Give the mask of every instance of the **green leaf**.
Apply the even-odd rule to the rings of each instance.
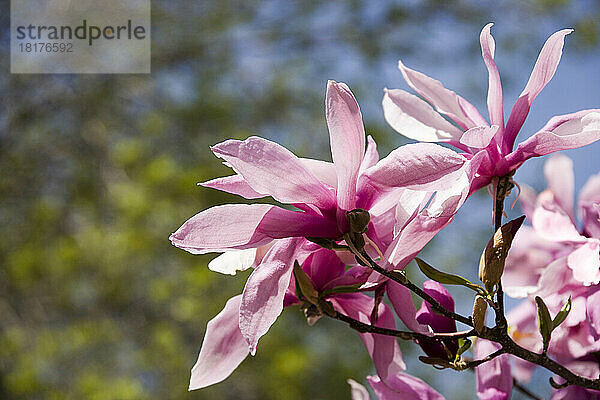
[[[309,302],[315,305],[319,305],[319,295],[312,283],[310,279],[303,270],[297,261],[294,264],[293,272],[294,274],[296,285],[296,290],[299,295],[299,299],[304,299]]]
[[[456,285],[461,285],[469,288],[479,293],[485,294],[485,290],[481,286],[474,284],[468,280],[460,276],[443,272],[438,270],[431,266],[427,263],[419,258],[414,258],[418,266],[423,273],[429,278],[435,281],[443,284]]]
[[[458,341],[459,347],[457,351],[456,356],[454,361],[456,362],[456,361],[460,360],[461,355],[471,347],[472,343],[468,338],[459,338]]]
[[[535,299],[537,306],[539,330],[543,340],[543,350],[544,354],[547,351],[550,341],[553,323],[549,312],[547,307],[542,299],[538,296],[536,296]]]
[[[567,317],[571,310],[571,298],[570,296],[567,302],[566,302],[553,320],[552,323],[552,330],[556,329]]]
[[[363,284],[357,284],[353,285],[350,285],[340,286],[325,290],[322,292],[322,296],[327,296],[331,294],[356,293],[361,285]]]

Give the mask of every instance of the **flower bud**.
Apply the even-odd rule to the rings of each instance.
[[[303,311],[306,318],[309,326],[313,326],[322,316],[323,315],[321,311],[316,305],[312,304],[303,303],[301,307],[302,312]]]
[[[481,296],[477,295],[475,298],[472,314],[472,318],[474,327],[477,332],[481,333],[485,325],[485,319],[487,308],[487,303],[485,299]]]
[[[346,219],[350,228],[350,232],[355,233],[361,234],[366,232],[368,225],[370,221],[370,217],[369,212],[363,209],[358,208],[353,210],[346,212]]]
[[[481,256],[479,266],[479,278],[484,284],[488,292],[492,292],[495,285],[499,283],[503,272],[506,258],[514,237],[517,231],[521,225],[525,217],[524,216],[510,221],[497,230],[494,235],[490,240]]]

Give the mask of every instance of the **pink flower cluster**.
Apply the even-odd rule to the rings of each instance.
[[[360,109],[350,89],[343,83],[328,81],[325,106],[333,162],[301,158],[276,143],[259,137],[221,142],[211,149],[235,174],[206,182],[201,185],[252,199],[270,197],[283,206],[262,203],[214,206],[190,218],[169,238],[175,246],[195,254],[214,252],[224,253],[210,262],[209,269],[228,274],[253,267],[242,294],[232,297],[221,312],[208,323],[198,360],[192,371],[190,391],[224,381],[250,353],[254,356],[260,338],[265,334],[285,307],[301,304],[311,324],[320,317],[300,298],[293,267],[297,263],[320,298],[331,304],[336,312],[376,327],[396,329],[395,315],[410,330],[427,336],[456,331],[455,321],[437,314],[425,300],[418,311],[407,288],[376,273],[342,248],[352,227],[347,214],[357,210],[370,216],[365,231],[359,233],[365,241],[364,251],[384,269],[402,270],[440,230],[447,226],[471,193],[513,172],[529,158],[585,145],[600,139],[600,110],[587,110],[552,118],[542,129],[513,149],[514,142],[533,100],[553,76],[561,56],[564,38],[571,30],[561,30],[550,37],[542,49],[529,80],[505,124],[502,107],[502,89],[494,58],[494,43],[489,24],[481,32],[482,55],[489,72],[489,124],[470,103],[434,79],[399,64],[406,81],[424,99],[400,90],[386,90],[383,103],[386,119],[395,130],[413,139],[428,142],[446,142],[460,149],[460,153],[433,143],[417,143],[399,147],[381,160],[372,137],[366,137]],[[544,293],[552,313],[571,295],[574,310],[555,336],[549,351],[585,376],[598,377],[598,364],[590,361],[600,334],[600,309],[592,307],[600,277],[600,225],[599,219],[600,177],[593,178],[579,199],[584,228],[578,232],[566,188],[572,188],[572,182],[551,171],[569,162],[555,157],[546,165],[551,189],[527,203],[527,214],[534,225],[519,234],[504,280],[508,293],[529,296]],[[396,338],[367,332],[359,334],[375,365],[377,375],[367,379],[379,399],[440,399],[444,398],[421,380],[408,375]],[[481,399],[507,399],[512,389],[512,375],[523,377],[532,369],[527,365],[509,366],[509,357],[505,354],[477,367],[477,393]],[[513,337],[534,350],[541,346],[535,325],[535,308],[528,301],[509,315]],[[429,357],[453,359],[458,349],[457,340],[425,338],[417,342]],[[423,290],[451,312],[455,301],[440,283],[427,280]],[[479,359],[498,349],[494,343],[478,339],[474,354]],[[353,399],[369,399],[366,388],[351,380]],[[321,247],[314,242],[332,244],[331,248]],[[386,295],[390,305],[380,300]]]
[[[522,346],[537,352],[541,351],[542,342],[538,332],[534,296],[541,296],[554,316],[568,298],[572,298],[572,309],[566,320],[553,333],[548,353],[563,365],[582,376],[595,379],[600,375],[598,360],[595,355],[600,349],[600,175],[592,176],[580,192],[576,212],[581,218],[581,225],[575,219],[572,162],[567,156],[555,155],[546,162],[544,171],[550,187],[537,196],[528,190],[520,202],[533,226],[519,230],[512,251],[507,260],[506,271],[503,280],[507,294],[518,298],[527,297],[525,301],[511,311],[508,316],[513,339]],[[553,399],[596,399],[600,393],[585,390],[574,385],[554,392]],[[512,374],[523,381],[529,381],[534,365],[516,359]]]

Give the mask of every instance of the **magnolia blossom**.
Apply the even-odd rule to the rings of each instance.
[[[399,67],[407,84],[427,101],[402,90],[386,90],[383,100],[383,107],[386,120],[398,132],[412,139],[427,142],[446,142],[463,151],[467,158],[480,153],[485,154],[472,185],[471,192],[490,184],[494,177],[502,177],[514,171],[528,159],[562,150],[580,147],[600,139],[600,109],[591,109],[554,117],[536,133],[514,148],[515,140],[529,112],[532,102],[554,75],[561,57],[565,36],[571,33],[572,29],[565,29],[552,34],[542,48],[528,82],[514,105],[506,123],[504,119],[502,88],[498,71],[494,60],[495,42],[490,32],[492,24],[487,24],[481,32],[480,39],[482,55],[489,74],[487,99],[489,122],[485,120],[473,105],[453,91],[447,89],[438,81],[407,67],[400,60]],[[448,121],[444,116],[452,120],[454,124]]]
[[[589,378],[598,378],[600,370],[592,353],[600,351],[600,298],[599,272],[600,255],[598,245],[600,239],[598,206],[600,202],[600,174],[590,178],[581,191],[577,208],[582,221],[579,229],[574,210],[574,179],[571,160],[567,156],[555,155],[546,162],[544,169],[549,188],[537,196],[525,196],[522,200],[523,207],[532,223],[532,228],[520,231],[515,240],[515,245],[507,259],[506,270],[503,280],[507,294],[517,297],[529,297],[529,299],[510,312],[508,317],[513,338],[524,347],[537,352],[542,351],[542,339],[537,327],[536,308],[532,298],[537,295],[541,297],[547,305],[552,315],[556,314],[569,297],[572,302],[572,308],[567,318],[552,334],[549,350],[549,354],[576,373]],[[535,365],[516,360],[514,372],[521,380],[528,380]],[[574,389],[556,391],[553,398],[563,398]],[[576,398],[594,398],[597,394],[581,389],[587,395]]]
[[[341,241],[349,228],[345,212],[357,209],[366,210],[371,218],[365,236],[368,243],[366,251],[388,268],[403,268],[441,228],[447,225],[468,194],[469,183],[482,157],[476,157],[470,160],[436,144],[417,144],[400,147],[380,161],[373,139],[365,137],[360,108],[346,84],[329,82],[326,99],[326,114],[330,135],[333,163],[299,158],[278,144],[258,137],[251,137],[244,141],[229,140],[212,147],[213,152],[235,171],[235,175],[208,181],[201,185],[241,195],[251,199],[268,196],[293,206],[296,211],[266,204],[216,206],[198,214],[183,224],[170,238],[174,245],[192,253],[227,252],[209,265],[214,270],[229,273],[252,266],[253,270],[239,300],[232,299],[211,325],[232,323],[231,313],[239,313],[239,330],[228,324],[230,336],[240,346],[240,336],[246,341],[251,354],[255,353],[259,338],[266,333],[290,299],[289,289],[294,261],[302,263],[314,256],[316,248],[306,237],[326,238],[332,243]],[[337,309],[360,320],[371,313],[365,303],[372,298],[346,295],[330,299]],[[204,377],[204,371],[197,364],[193,387],[205,386],[228,376],[223,372],[209,371],[210,379]],[[206,337],[199,359],[203,364],[215,357],[226,358],[216,350],[203,350],[224,339],[212,340],[212,335]],[[234,354],[224,370],[231,372],[241,361],[242,351]],[[335,274],[337,269],[325,264],[316,276]],[[378,276],[369,278],[367,273],[362,283],[368,280],[375,286],[386,283]],[[379,374],[385,380],[384,366],[373,355]],[[231,266],[230,261],[242,261],[236,266]],[[351,259],[346,265],[357,262]]]
[[[408,288],[366,267],[369,257],[385,269],[402,270],[431,239],[450,222],[470,193],[514,172],[526,159],[588,144],[600,139],[600,110],[595,109],[554,117],[538,132],[514,148],[514,142],[534,99],[555,73],[568,29],[553,34],[543,47],[528,81],[505,125],[499,74],[494,61],[495,43],[488,24],[479,35],[483,58],[489,73],[488,106],[489,122],[469,103],[437,81],[398,63],[407,83],[428,102],[401,90],[386,90],[383,102],[385,117],[392,127],[410,138],[428,142],[447,142],[463,152],[458,153],[433,143],[418,143],[397,148],[381,161],[373,138],[365,136],[360,107],[346,84],[328,81],[325,107],[333,162],[301,158],[274,142],[254,136],[242,141],[228,140],[212,147],[212,152],[234,171],[233,175],[207,181],[201,185],[253,199],[269,197],[281,204],[234,204],[214,206],[190,218],[169,238],[174,245],[194,254],[223,253],[208,264],[212,271],[234,275],[241,270],[253,268],[242,293],[229,299],[222,311],[208,323],[198,360],[192,370],[189,390],[205,387],[226,379],[249,354],[254,355],[259,341],[286,307],[300,305],[310,325],[326,314],[382,328],[396,329],[395,313],[409,330],[419,333],[417,341],[432,363],[453,363],[459,352],[458,339],[436,339],[433,334],[457,332],[455,321],[440,314],[425,300],[418,311]],[[600,369],[594,355],[600,347],[600,175],[591,178],[580,194],[578,209],[583,225],[580,229],[573,210],[573,177],[570,159],[555,156],[546,163],[545,172],[550,188],[538,196],[525,188],[521,202],[532,225],[518,231],[502,279],[507,294],[528,299],[508,315],[511,336],[523,347],[539,353],[542,349],[533,296],[542,296],[553,316],[570,297],[573,311],[553,333],[548,354],[579,375],[597,379]],[[359,332],[378,374],[366,378],[378,399],[440,400],[444,397],[422,381],[408,374],[395,336]],[[477,395],[482,400],[510,399],[514,376],[527,381],[534,366],[505,353],[476,367]],[[423,290],[441,306],[454,313],[454,299],[440,283],[426,280]],[[577,387],[554,391],[554,398],[594,398],[598,393]],[[478,338],[473,352],[478,360],[498,350],[500,345]],[[353,400],[368,400],[368,390],[350,379]],[[386,294],[391,307],[382,299]]]

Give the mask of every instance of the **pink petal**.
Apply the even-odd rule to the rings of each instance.
[[[375,165],[379,160],[379,155],[376,143],[370,134],[367,137],[367,149],[363,158],[360,169],[360,173],[369,168]]]
[[[333,163],[321,160],[312,159],[306,158],[300,158],[301,163],[322,182],[334,188],[337,188],[337,176],[335,166]]]
[[[438,232],[450,223],[461,201],[459,195],[448,199],[444,205],[433,214],[428,208],[414,218],[397,234],[384,255],[386,262],[395,268],[400,269],[404,268],[423,248]]]
[[[600,392],[586,389],[580,386],[571,385],[566,388],[558,390],[554,390],[552,395],[551,400],[570,400],[574,399],[581,400],[598,400],[600,397]]]
[[[235,174],[237,175],[228,176],[214,179],[197,184],[202,186],[215,189],[234,194],[239,195],[247,199],[254,199],[267,196],[269,195],[256,192],[245,180],[241,175]]]
[[[536,204],[537,194],[535,190],[531,187],[525,184],[521,184],[521,189],[519,197],[519,204],[523,212],[526,216],[528,220],[531,220],[535,209]]]
[[[387,90],[386,88],[382,103],[385,119],[391,127],[399,133],[411,139],[427,142],[445,142],[458,143],[462,134],[462,130],[453,125],[445,119],[428,104],[418,97],[402,90],[397,89]]]
[[[537,294],[543,298],[556,294],[564,290],[567,286],[569,284],[573,283],[572,273],[568,267],[567,257],[560,257],[546,265],[544,269],[543,268],[537,285]]]
[[[444,400],[444,397],[423,381],[413,376],[403,373],[399,373],[388,378],[384,383],[380,377],[376,376],[370,376],[367,378],[376,395],[379,400]]]
[[[600,173],[589,178],[584,186],[579,193],[579,210],[583,224],[584,232],[592,237],[600,238]]]
[[[354,96],[346,84],[329,81],[327,86],[326,105],[326,116],[330,137],[332,156],[335,166],[338,180],[337,189],[337,196],[338,206],[344,210],[351,210],[355,208],[356,185],[359,170],[365,151],[365,135],[361,112]]]
[[[429,143],[418,143],[402,146],[394,150],[386,157],[365,172],[361,178],[361,185],[367,185],[377,189],[386,190],[402,187],[417,190],[436,190],[444,188],[453,183],[464,173],[460,168],[465,164],[466,160],[463,156],[453,151],[438,145]]]
[[[274,142],[258,137],[250,137],[244,141],[230,140],[217,144],[211,148],[215,155],[225,160],[238,174],[242,175],[250,187],[258,193],[271,195],[275,199],[283,203],[305,203],[314,204],[321,208],[326,209],[334,206],[335,202],[332,192],[315,177],[303,164],[298,157],[282,146]]]
[[[537,365],[517,357],[510,357],[512,360],[511,370],[513,377],[517,380],[522,383],[530,382],[533,372],[538,366]]]
[[[258,341],[269,329],[283,310],[283,300],[291,278],[293,264],[296,258],[298,247],[304,239],[297,238],[283,240],[274,245],[264,258],[262,263],[253,271],[245,285],[239,309],[239,325],[241,333],[249,346],[251,354],[255,354]]]
[[[326,284],[343,274],[345,270],[345,266],[338,257],[334,250],[321,249],[311,253],[303,265],[303,269],[311,280],[317,290],[321,290],[325,288]]]
[[[554,117],[538,132],[517,146],[517,149],[507,156],[506,160],[513,169],[519,166],[526,160],[533,157],[541,156],[558,151],[581,147],[592,143],[600,139],[600,109],[592,109]]]
[[[502,285],[505,292],[508,296],[519,298],[526,297],[536,291],[540,273],[553,259],[553,255],[543,247],[546,242],[541,239],[530,226],[523,225],[516,234],[511,248],[507,258],[506,263],[502,277]]]
[[[195,215],[187,221],[174,233],[169,237],[172,244],[193,254],[202,254],[210,252],[222,252],[232,249],[242,249],[259,247],[265,245],[275,239],[300,236],[339,237],[335,223],[317,215],[313,215],[302,212],[296,212],[265,204],[259,204],[247,205],[235,204],[216,206]]]
[[[361,338],[374,362],[378,375],[385,379],[389,376],[393,376],[406,368],[402,358],[401,352],[398,343],[394,337],[376,334],[360,334]],[[373,298],[359,294],[337,296],[331,300],[338,311],[362,322],[370,324],[370,317],[374,304]],[[386,328],[395,329],[395,324],[393,314],[386,304],[381,303],[379,307],[379,312],[378,319],[375,325]]]
[[[386,292],[396,313],[408,329],[412,331],[426,334],[430,334],[426,326],[419,324],[416,319],[416,315],[417,311],[412,299],[412,297],[409,289],[404,286],[392,281],[391,281],[386,284]]]
[[[542,338],[538,327],[536,306],[534,301],[530,300],[525,300],[520,303],[509,311],[506,316],[510,327],[510,334],[515,342],[531,351],[537,352],[541,352],[542,348]]]
[[[472,148],[477,149],[482,149],[488,146],[494,137],[498,130],[498,126],[493,125],[491,126],[480,126],[474,127],[465,132],[461,138],[460,143]]]
[[[246,357],[249,352],[247,343],[242,336],[238,324],[238,317],[241,294],[228,300],[223,310],[208,323],[199,357],[191,372],[189,391],[209,386],[222,381],[228,377]]]
[[[544,165],[544,174],[556,202],[569,217],[574,221],[574,182],[573,163],[570,158],[561,154],[555,154],[549,158]]]
[[[532,220],[532,224],[537,234],[544,239],[550,241],[559,242],[564,241],[581,242],[586,239],[580,235],[569,216],[561,209],[557,207],[550,209],[544,206],[539,206],[534,211]]]
[[[600,291],[596,291],[596,292],[587,298],[586,309],[586,313],[592,333],[597,341],[600,337]]]
[[[480,36],[480,40],[482,56],[488,70],[488,92],[487,101],[491,125],[497,125],[501,134],[504,129],[504,120],[502,102],[502,88],[499,74],[494,60],[495,46],[495,42],[490,32],[491,27],[493,24],[489,22],[482,30]]]
[[[591,239],[568,256],[568,265],[573,271],[573,275],[575,279],[583,283],[587,286],[600,283],[600,245],[598,241]]]
[[[428,325],[432,328],[434,332],[439,332],[448,333],[456,331],[456,325],[455,321],[436,312],[428,302],[423,301],[419,310],[416,315],[417,320],[419,323]],[[439,283],[431,280],[424,281],[423,288],[424,292],[431,296],[437,301],[446,309],[450,311],[454,311],[454,300],[448,291]]]
[[[513,381],[508,355],[504,354],[475,368],[478,398],[482,400],[506,400],[510,398],[512,393]],[[481,359],[492,353],[500,348],[498,344],[482,339],[477,339],[475,346],[475,359]]]
[[[227,251],[210,261],[207,267],[212,271],[230,275],[234,275],[239,271],[243,271],[254,266],[255,266],[255,261],[257,250],[256,248]]]
[[[531,105],[535,98],[552,78],[556,70],[561,57],[564,44],[564,38],[574,30],[570,29],[565,29],[555,33],[548,38],[539,55],[528,82],[519,97],[512,110],[506,126],[506,131],[504,139],[504,147],[508,152],[512,149],[515,139],[527,116]]]
[[[355,381],[351,379],[348,379],[347,382],[350,385],[351,389],[351,399],[354,400],[370,400],[370,397],[368,392],[366,388],[362,385]]]
[[[374,203],[373,207],[370,211],[374,209],[377,211],[385,205],[389,207],[391,201],[395,200],[395,211],[394,220],[395,224],[394,229],[397,231],[403,229],[410,220],[416,216],[418,211],[431,199],[431,192],[416,191],[405,189],[399,189],[392,192],[393,196],[385,197]]]
[[[406,67],[400,60],[398,66],[405,80],[409,86],[433,105],[438,112],[446,115],[457,123],[464,129],[469,129],[479,125],[487,125],[487,123],[475,108],[463,98],[452,91],[447,89],[438,81],[424,74]]]

